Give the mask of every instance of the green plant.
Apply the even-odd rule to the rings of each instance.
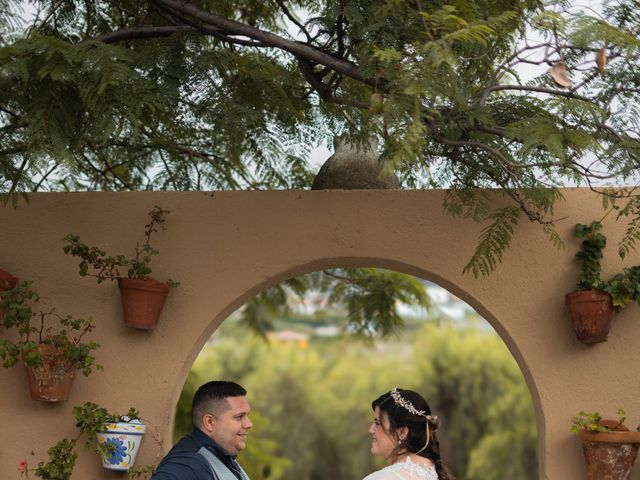
[[[128,470],[128,475],[129,479],[135,480],[140,479],[144,480],[152,476],[155,471],[155,467],[152,465],[147,465],[139,467],[133,467]]]
[[[70,478],[72,472],[78,455],[75,449],[76,439],[70,440],[65,438],[49,449],[47,452],[49,456],[49,462],[40,462],[35,470],[35,475],[44,480],[65,480]]]
[[[617,413],[618,417],[617,423],[612,426],[602,423],[603,418],[601,416],[598,412],[588,412],[580,411],[577,415],[572,418],[571,423],[572,421],[571,431],[575,433],[579,433],[583,431],[594,432],[609,432],[614,430],[618,427],[623,425],[626,418],[626,412],[622,409],[618,409]]]
[[[589,226],[582,224],[576,224],[575,229],[575,236],[579,238],[583,238],[580,251],[575,255],[580,263],[580,274],[577,289],[581,291],[590,290],[604,290],[604,282],[600,279],[602,253],[607,241],[605,236],[599,232],[603,225],[598,221],[594,221]]]
[[[128,258],[124,255],[108,256],[105,251],[95,246],[89,246],[82,242],[79,236],[71,233],[63,238],[68,243],[63,248],[64,254],[80,257],[79,272],[80,276],[91,276],[96,277],[98,283],[108,280],[115,280],[124,276],[123,272],[126,268],[126,277],[132,279],[146,279],[152,271],[149,264],[153,256],[158,255],[159,251],[153,248],[150,243],[151,235],[159,229],[165,230],[165,215],[171,212],[156,205],[149,213],[150,221],[145,226],[145,239],[142,245],[137,241],[135,248],[135,254],[134,258]],[[167,284],[174,289],[179,283],[168,279]]]
[[[611,295],[614,308],[619,309],[623,308],[633,301],[640,304],[640,266],[634,266],[632,267],[624,268],[622,272],[615,275],[607,281],[604,290]]]
[[[607,240],[605,235],[600,232],[602,225],[600,221],[594,221],[590,225],[576,224],[575,229],[575,236],[583,239],[580,251],[575,255],[581,266],[577,290],[598,290],[605,291],[611,295],[613,307],[617,310],[622,309],[633,301],[640,303],[640,265],[624,268],[623,271],[614,275],[606,281],[601,279],[601,261],[603,257],[602,251],[606,246]]]
[[[0,339],[0,357],[5,368],[13,367],[21,358],[27,366],[36,367],[42,365],[45,356],[39,351],[39,346],[43,344],[51,345],[55,350],[55,357],[64,365],[67,370],[77,369],[87,376],[91,373],[93,368],[102,369],[101,365],[96,364],[92,352],[100,346],[95,342],[82,342],[83,337],[95,328],[91,318],[82,318],[76,319],[69,315],[63,317],[55,313],[55,310],[35,312],[31,306],[39,302],[39,296],[32,288],[32,281],[22,281],[13,289],[5,292],[0,303],[0,308],[6,311],[2,324],[5,329],[16,329],[18,336],[18,340]],[[46,323],[49,318],[56,318],[61,328],[56,332]]]
[[[139,412],[135,408],[130,408],[126,414],[122,415],[109,413],[105,408],[101,407],[94,403],[88,402],[80,406],[73,407],[72,413],[76,420],[76,427],[87,436],[85,444],[87,448],[98,453],[110,453],[109,448],[99,444],[95,440],[95,434],[103,429],[103,425],[109,423],[115,423],[123,421],[140,420]]]
[[[64,438],[48,449],[49,461],[39,463],[36,469],[31,469],[36,477],[46,480],[69,480],[73,471],[78,454],[76,448],[78,442],[82,435],[86,435],[85,444],[88,449],[96,453],[110,454],[112,450],[108,445],[96,443],[96,433],[102,430],[105,423],[128,421],[140,419],[139,413],[136,409],[132,408],[124,415],[110,413],[105,409],[94,403],[88,402],[80,406],[76,406],[71,410],[80,433],[74,438]],[[152,467],[140,467],[130,474],[130,478],[138,478],[148,472],[152,471]],[[21,461],[19,471],[22,477],[29,479],[29,470],[26,461]]]

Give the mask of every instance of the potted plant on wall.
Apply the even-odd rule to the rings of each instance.
[[[124,415],[110,413],[105,409],[92,402],[88,402],[80,406],[75,406],[72,411],[79,433],[73,438],[64,438],[48,450],[49,462],[39,462],[37,468],[30,469],[25,459],[20,463],[19,472],[28,479],[29,471],[34,473],[36,477],[46,480],[70,480],[78,455],[76,447],[79,440],[84,434],[86,448],[100,455],[104,467],[112,470],[129,471],[130,478],[137,478],[153,473],[153,468],[149,466],[132,469],[138,451],[145,428],[136,409],[132,408]],[[128,425],[132,432],[120,433],[115,437],[103,437],[104,432],[113,426],[119,424]]]
[[[640,303],[640,266],[627,267],[607,280],[601,280],[601,267],[602,251],[606,245],[606,238],[600,231],[602,227],[601,222],[595,221],[589,225],[577,224],[575,230],[576,236],[583,239],[580,251],[575,255],[581,264],[578,290],[566,295],[566,300],[571,316],[573,325],[577,338],[585,343],[594,343],[606,341],[610,328],[614,312],[626,307],[630,302]]]
[[[604,420],[597,412],[593,413],[580,412],[572,418],[572,424],[571,431],[580,435],[587,469],[587,480],[599,480],[608,479],[625,480],[629,479],[635,463],[640,445],[640,432],[632,432],[623,424],[626,418],[624,410],[619,409],[618,414],[618,420]]]
[[[87,436],[86,445],[100,455],[103,468],[118,471],[127,471],[133,466],[146,429],[145,424],[141,421],[139,412],[132,407],[126,415],[113,414],[94,403],[88,402],[83,405],[74,407],[73,412],[78,428]]]
[[[14,339],[0,339],[0,356],[4,367],[9,368],[21,361],[25,366],[30,387],[32,399],[50,402],[59,402],[67,400],[77,369],[87,377],[94,368],[101,369],[100,365],[95,364],[93,353],[100,345],[95,342],[82,342],[83,337],[95,328],[91,319],[76,319],[69,315],[64,317],[57,314],[55,310],[35,312],[31,306],[39,301],[39,296],[31,287],[32,281],[19,282],[15,288],[4,293],[0,306],[6,313],[1,325],[9,332],[15,331]],[[51,319],[58,322],[60,328],[56,332],[50,324]]]
[[[174,288],[179,284],[171,280],[163,283],[150,277],[151,269],[149,265],[152,257],[160,253],[150,245],[152,233],[157,232],[159,227],[164,229],[165,216],[169,211],[156,206],[149,212],[150,220],[145,227],[145,240],[143,244],[136,243],[134,258],[128,258],[124,255],[108,256],[106,252],[97,247],[84,244],[76,234],[69,234],[64,239],[67,243],[63,249],[65,253],[80,258],[79,271],[80,276],[94,276],[99,284],[106,280],[117,280],[121,295],[124,321],[127,326],[140,329],[151,329],[155,327],[170,288]],[[126,268],[126,276],[123,275]]]
[[[566,294],[565,301],[568,306],[574,330],[578,339],[585,343],[596,343],[606,341],[609,333],[614,311],[611,295],[606,291],[606,284],[600,279],[602,252],[606,245],[606,238],[600,231],[603,225],[595,220],[588,226],[580,223],[575,226],[575,236],[582,239],[581,250],[575,255],[580,264],[580,273],[576,291]]]

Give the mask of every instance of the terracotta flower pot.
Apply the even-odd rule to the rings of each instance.
[[[576,336],[581,342],[590,344],[606,341],[609,333],[614,312],[611,297],[607,292],[595,290],[589,290],[587,291],[577,291],[567,294],[565,299],[568,306],[573,326]]]
[[[159,282],[151,278],[141,279],[131,279],[121,278],[117,280],[120,289],[124,320],[126,325],[133,328],[144,329],[153,329],[156,325],[169,290],[169,285]]]
[[[2,296],[2,293],[6,291],[11,290],[17,286],[19,279],[8,272],[0,269],[0,301]],[[4,317],[4,310],[0,309],[0,322]]]
[[[587,470],[587,480],[626,480],[630,478],[640,445],[640,432],[627,432],[623,431],[609,432],[590,432],[584,431],[580,433]]]
[[[49,402],[62,402],[67,400],[75,377],[76,369],[65,360],[60,357],[56,348],[48,344],[40,344],[38,349],[43,356],[43,362],[41,366],[33,367],[25,364],[32,399]]]

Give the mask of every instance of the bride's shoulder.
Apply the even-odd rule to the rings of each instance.
[[[408,457],[405,461],[399,462],[372,473],[362,480],[396,480],[399,478],[416,478],[422,480],[439,480],[434,466],[430,463],[414,462]]]
[[[363,480],[388,480],[397,479],[397,476],[394,475],[392,471],[390,471],[388,467],[379,470],[374,472],[366,476]]]

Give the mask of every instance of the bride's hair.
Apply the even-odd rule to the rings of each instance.
[[[434,463],[439,480],[456,480],[443,464],[440,455],[440,449],[435,431],[438,427],[438,418],[431,415],[431,410],[427,402],[421,395],[414,391],[395,388],[393,390],[382,395],[372,402],[372,409],[379,408],[381,415],[385,413],[389,421],[390,429],[389,434],[399,441],[398,430],[402,427],[408,427],[408,435],[402,442],[397,444],[392,454],[396,457],[405,453],[413,453],[429,459]]]

